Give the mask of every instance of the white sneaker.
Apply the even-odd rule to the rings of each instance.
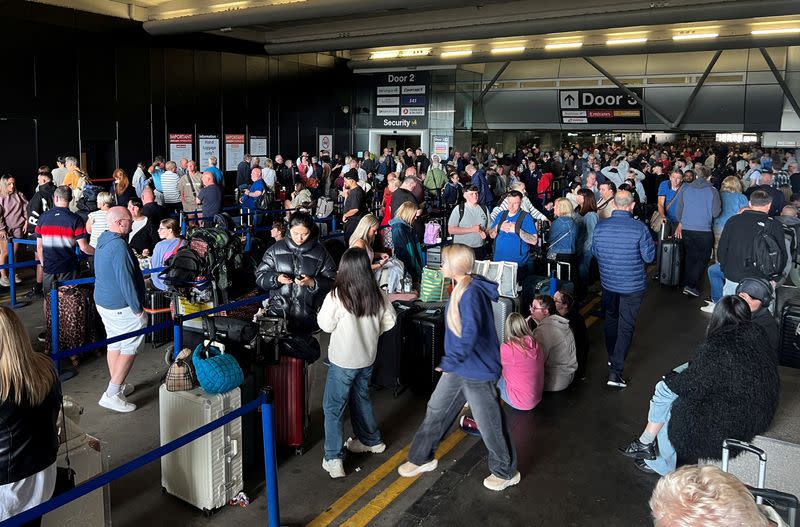
[[[483,483],[486,488],[495,491],[501,491],[511,486],[515,485],[519,483],[521,479],[521,474],[518,471],[512,478],[507,480],[498,477],[493,474],[484,479]]]
[[[716,304],[715,303],[710,301],[706,301],[706,305],[700,308],[700,310],[706,313],[713,313]]]
[[[410,462],[407,462],[398,467],[398,472],[401,477],[413,477],[423,473],[432,471],[436,469],[438,465],[438,460],[434,458],[434,459],[422,465],[416,465]]]
[[[382,442],[376,445],[370,446],[365,445],[357,439],[348,438],[344,445],[347,450],[354,453],[381,453],[385,451],[386,445]]]
[[[17,274],[15,274],[15,284],[21,284],[22,282],[22,281],[21,277]]]
[[[5,287],[10,287],[10,282],[9,278],[4,276],[5,277],[0,277],[0,286]]]
[[[98,404],[104,408],[123,413],[133,412],[136,408],[135,404],[127,402],[124,395],[121,392],[111,398],[104,392]]]
[[[330,475],[330,477],[335,479],[345,477],[345,474],[342,461],[341,459],[324,460],[323,458],[322,468],[327,471]]]
[[[135,388],[136,387],[132,384],[126,383],[122,385],[121,389],[121,393],[126,397],[130,395],[134,392]]]

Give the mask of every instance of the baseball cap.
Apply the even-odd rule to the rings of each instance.
[[[772,296],[772,289],[770,283],[761,278],[743,278],[735,290],[736,294],[745,293],[754,299],[759,300],[762,302],[763,307],[768,307],[771,302]]]

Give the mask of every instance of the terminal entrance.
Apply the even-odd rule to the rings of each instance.
[[[408,148],[415,150],[421,147],[421,135],[380,135],[380,151],[382,152],[384,148],[388,148],[395,153],[400,150],[404,150]]]

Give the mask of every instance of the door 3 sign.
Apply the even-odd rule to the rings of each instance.
[[[559,102],[562,124],[592,124],[605,125],[628,124],[643,124],[643,115],[642,106],[634,99],[618,88],[595,89],[559,90]],[[631,88],[632,91],[642,98],[642,88]]]

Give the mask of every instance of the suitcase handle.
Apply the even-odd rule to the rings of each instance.
[[[732,448],[752,453],[757,455],[759,459],[759,463],[758,488],[763,488],[765,485],[767,456],[765,451],[747,442],[729,438],[723,440],[722,470],[728,472],[731,447]],[[755,500],[759,504],[763,504],[763,498],[759,495]]]

